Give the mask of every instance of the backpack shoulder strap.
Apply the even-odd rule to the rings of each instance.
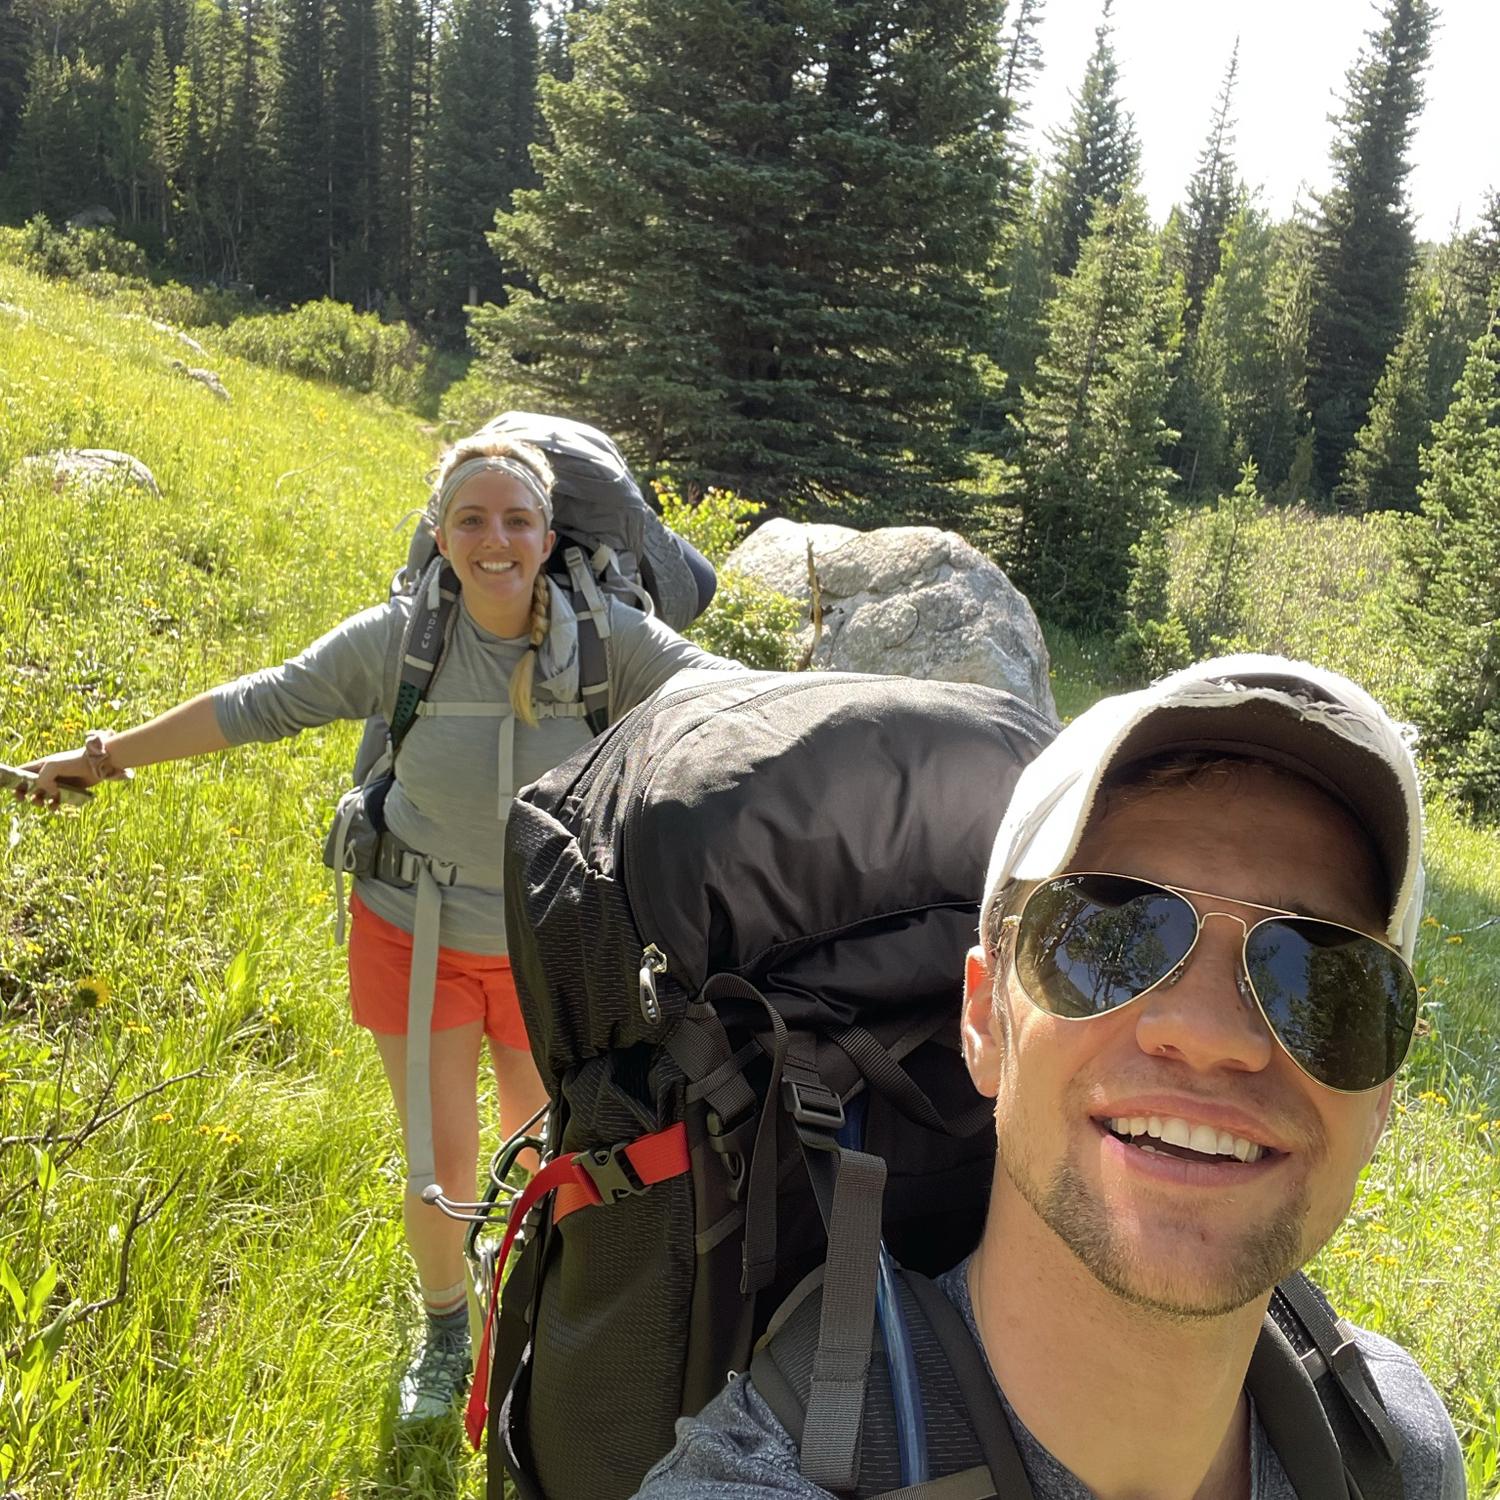
[[[592,733],[597,736],[609,726],[612,678],[611,648],[613,637],[601,635],[592,613],[578,610],[579,687],[586,720]]]
[[[983,1453],[994,1495],[1000,1500],[1032,1500],[1033,1492],[993,1379],[975,1341],[957,1308],[932,1280],[905,1269],[901,1273],[911,1290],[917,1307],[930,1326],[955,1377],[964,1406]]]
[[[1338,1317],[1320,1289],[1300,1271],[1279,1284],[1273,1293],[1260,1344],[1274,1343],[1269,1334],[1274,1329],[1302,1380],[1294,1382],[1269,1360],[1261,1372],[1271,1377],[1266,1396],[1273,1404],[1284,1403],[1292,1391],[1304,1404],[1309,1393],[1320,1403],[1322,1424],[1313,1419],[1314,1408],[1304,1407],[1306,1423],[1317,1433],[1320,1425],[1334,1442],[1346,1476],[1348,1492],[1361,1500],[1401,1500],[1404,1490],[1401,1468],[1403,1437],[1391,1421],[1358,1348],[1353,1326]],[[1276,1442],[1269,1421],[1263,1422],[1286,1468],[1286,1444]],[[1262,1394],[1252,1386],[1258,1407],[1262,1407]],[[1289,1442],[1298,1443],[1298,1436],[1289,1432]]]
[[[392,760],[415,720],[419,704],[423,701],[445,653],[455,620],[459,589],[458,579],[445,558],[436,553],[421,574],[412,593],[412,606],[404,628],[387,657],[385,707],[390,730],[390,750]]]
[[[957,1387],[966,1432],[957,1447],[950,1422],[933,1427],[933,1412],[928,1413],[928,1447],[933,1467],[941,1469],[956,1461],[963,1465],[931,1479],[877,1493],[872,1500],[1032,1500],[1033,1494],[991,1376],[963,1319],[943,1292],[928,1278],[903,1268],[897,1272],[897,1287],[904,1285],[903,1306],[922,1320],[923,1330],[913,1330],[923,1407],[928,1406],[941,1369]],[[805,1427],[820,1328],[824,1275],[821,1267],[797,1286],[775,1315],[752,1360],[750,1374],[760,1395],[800,1448]],[[892,1426],[895,1419],[887,1383],[873,1381],[866,1399],[865,1424],[868,1435]],[[984,1461],[976,1465],[971,1460],[976,1448]]]

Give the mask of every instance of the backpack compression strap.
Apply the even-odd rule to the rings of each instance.
[[[496,1257],[485,1325],[465,1412],[465,1427],[473,1448],[480,1448],[488,1414],[488,1366],[495,1318],[500,1302],[504,1270],[515,1239],[530,1210],[549,1194],[554,1194],[552,1223],[583,1208],[610,1205],[691,1170],[685,1123],[679,1122],[662,1131],[611,1147],[577,1152],[553,1160],[539,1171],[510,1210],[507,1228]]]

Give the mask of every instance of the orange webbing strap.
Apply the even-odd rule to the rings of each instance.
[[[616,1147],[576,1153],[550,1162],[532,1180],[511,1209],[508,1226],[496,1260],[485,1325],[466,1407],[465,1426],[470,1442],[477,1449],[481,1446],[488,1413],[489,1360],[493,1326],[499,1305],[504,1271],[513,1242],[528,1213],[547,1193],[557,1192],[552,1215],[554,1224],[579,1209],[610,1204],[689,1170],[690,1162],[685,1125],[680,1122],[662,1131]]]

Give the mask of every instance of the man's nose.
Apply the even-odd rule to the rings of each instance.
[[[1148,1055],[1171,1057],[1205,1073],[1223,1068],[1243,1072],[1258,1072],[1270,1065],[1276,1044],[1247,986],[1242,967],[1244,926],[1237,917],[1212,913],[1206,916],[1196,945],[1173,979],[1162,984],[1139,1000],[1136,1027],[1137,1044]]]

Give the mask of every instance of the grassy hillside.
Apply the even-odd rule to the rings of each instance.
[[[83,815],[0,810],[0,1438],[0,1472],[25,1499],[478,1497],[482,1471],[453,1435],[436,1444],[396,1441],[389,1416],[391,1378],[416,1322],[396,1213],[402,1173],[392,1113],[372,1050],[350,1021],[318,842],[353,753],[352,727],[141,774],[130,787],[106,787]],[[166,334],[71,291],[0,265],[0,329],[0,760],[12,762],[78,741],[87,726],[123,725],[296,648],[381,591],[405,544],[390,529],[420,500],[437,441],[394,409],[217,355],[197,356]],[[1434,1375],[1467,1442],[1473,1495],[1500,1495],[1500,931],[1480,924],[1500,908],[1500,836],[1470,832],[1440,810],[1433,817],[1434,918],[1418,957],[1433,1024],[1399,1093],[1398,1113],[1352,1218],[1319,1267],[1347,1312],[1408,1342]],[[126,449],[150,466],[162,490],[58,491],[20,459],[63,446]],[[1097,693],[1088,652],[1059,651],[1058,703],[1074,712]],[[178,357],[219,371],[229,403],[169,367]]]

